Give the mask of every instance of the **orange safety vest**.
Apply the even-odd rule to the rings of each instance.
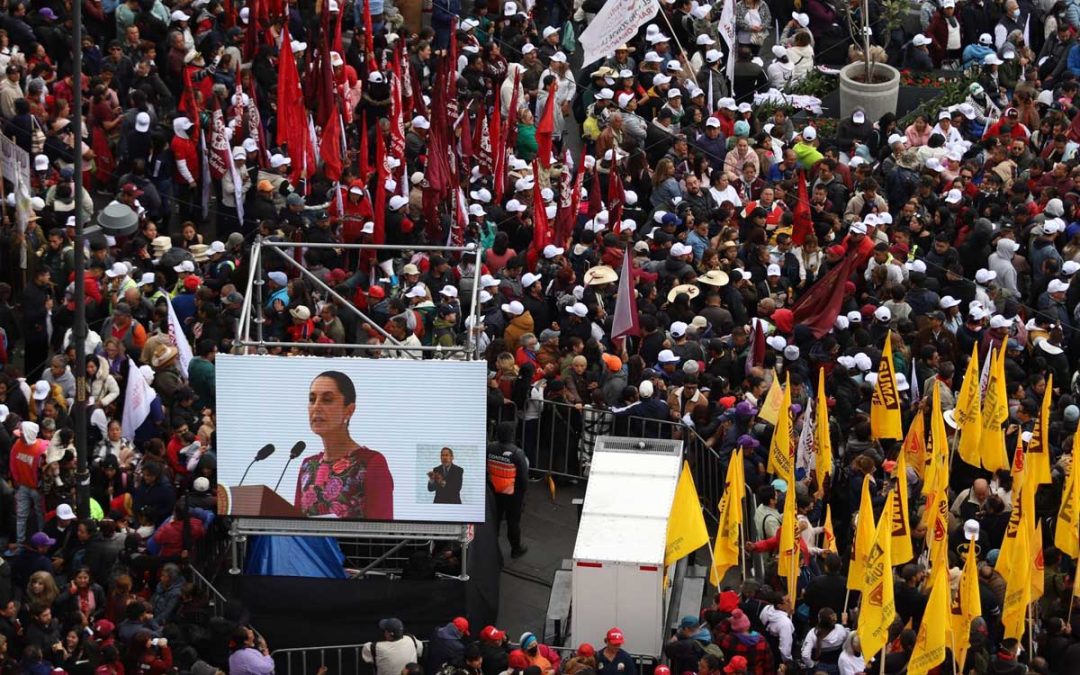
[[[499,453],[489,452],[487,458],[487,470],[489,479],[496,494],[513,495],[515,491],[517,468],[511,458]]]

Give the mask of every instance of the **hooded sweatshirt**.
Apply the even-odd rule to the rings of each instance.
[[[790,616],[785,612],[771,605],[766,605],[761,611],[759,617],[768,632],[778,638],[780,655],[787,661],[792,660],[792,648],[794,636],[794,626]]]
[[[1015,254],[1012,246],[1016,243],[1007,239],[1000,239],[997,244],[996,251],[988,257],[988,269],[996,273],[998,286],[1009,293],[1011,297],[1020,297],[1017,283],[1017,273],[1013,261]]]

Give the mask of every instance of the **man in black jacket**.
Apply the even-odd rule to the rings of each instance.
[[[528,483],[529,462],[523,451],[514,443],[515,429],[515,422],[501,422],[496,429],[496,441],[487,447],[487,471],[488,483],[495,494],[496,525],[499,526],[505,517],[507,524],[507,534],[511,547],[511,557],[518,558],[524,555],[529,549],[521,541],[521,520]]]
[[[49,352],[49,323],[53,302],[49,268],[40,266],[35,272],[33,282],[24,289],[22,300],[23,322],[23,334],[25,338],[24,367],[28,381],[35,382],[41,377]]]

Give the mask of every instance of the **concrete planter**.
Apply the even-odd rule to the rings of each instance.
[[[875,64],[873,71],[876,76],[887,75],[888,79],[883,82],[866,83],[853,80],[851,76],[864,74],[865,65],[861,61],[843,67],[840,71],[840,113],[841,119],[849,118],[855,108],[861,107],[865,111],[867,119],[872,122],[877,121],[884,113],[896,111],[900,80],[900,72],[887,64],[879,63]]]

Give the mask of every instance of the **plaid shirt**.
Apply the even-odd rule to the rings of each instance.
[[[770,675],[776,671],[773,665],[772,653],[768,643],[763,636],[755,632],[740,634],[729,633],[723,636],[718,645],[729,662],[735,656],[743,656],[747,662],[747,673],[755,675]]]

